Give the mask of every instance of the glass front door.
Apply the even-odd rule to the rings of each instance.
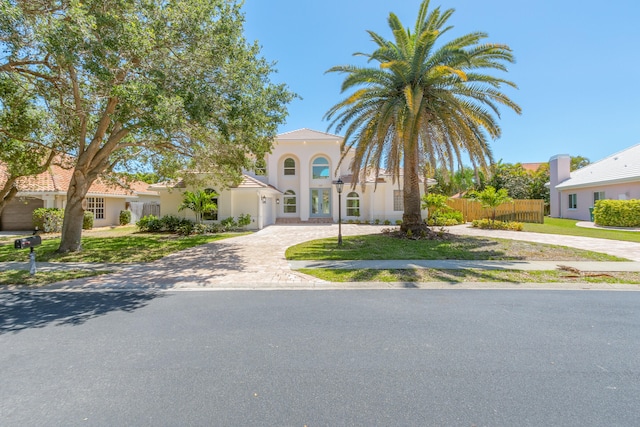
[[[326,217],[330,216],[330,189],[311,189],[311,217]]]

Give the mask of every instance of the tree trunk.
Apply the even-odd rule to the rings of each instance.
[[[7,203],[11,201],[17,193],[18,191],[17,187],[14,185],[16,180],[15,178],[9,178],[5,183],[2,189],[0,189],[0,216],[3,210]]]
[[[419,185],[420,181],[418,150],[418,145],[417,144],[406,144],[404,154],[403,198],[404,204],[404,210],[401,231],[406,233],[410,231],[413,235],[418,236],[427,228],[422,220],[421,213],[421,198]]]
[[[65,208],[61,242],[57,252],[63,253],[70,252],[76,252],[82,249],[81,241],[84,215],[83,201],[93,181],[88,179],[81,171],[75,170],[71,178],[69,190],[67,193],[67,202]]]

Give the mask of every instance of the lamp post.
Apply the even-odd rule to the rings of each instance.
[[[341,221],[341,192],[342,194],[344,184],[340,177],[335,183],[338,196],[338,207],[339,205],[338,220],[339,229],[338,238],[338,245],[342,245]]]

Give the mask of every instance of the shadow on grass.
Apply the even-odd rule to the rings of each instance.
[[[453,285],[465,282],[487,282],[496,281],[508,283],[521,283],[521,281],[501,276],[499,280],[495,278],[495,271],[485,270],[468,270],[464,269],[456,270],[442,270],[430,269],[429,272],[436,281],[448,282]]]
[[[17,333],[27,329],[45,327],[50,325],[59,326],[68,325],[75,326],[83,324],[91,319],[116,311],[132,312],[146,306],[151,300],[164,295],[156,292],[43,292],[17,291],[13,292],[0,293],[0,334]]]

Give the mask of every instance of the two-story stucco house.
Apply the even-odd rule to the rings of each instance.
[[[393,224],[403,216],[403,200],[401,181],[394,184],[390,175],[382,175],[377,180],[364,178],[354,179],[349,170],[352,156],[348,154],[340,165],[342,137],[308,129],[302,129],[277,135],[272,152],[265,157],[265,171],[246,172],[240,185],[227,189],[217,188],[214,183],[208,187],[217,193],[217,211],[205,216],[205,221],[219,221],[228,217],[237,217],[242,214],[250,214],[253,221],[249,228],[258,229],[275,223],[338,222],[339,197],[334,183],[339,178],[345,183],[341,198],[341,214],[343,221],[358,220],[365,222],[390,220]],[[194,219],[193,213],[187,210],[177,211],[187,187],[181,182],[174,184],[159,184],[152,186],[153,190],[159,191],[164,213]]]
[[[567,218],[587,221],[591,220],[589,208],[593,207],[596,201],[602,199],[616,199],[620,200],[633,199],[640,199],[640,143],[575,171],[570,172],[570,155],[558,155],[550,158],[550,213],[551,217]]]

